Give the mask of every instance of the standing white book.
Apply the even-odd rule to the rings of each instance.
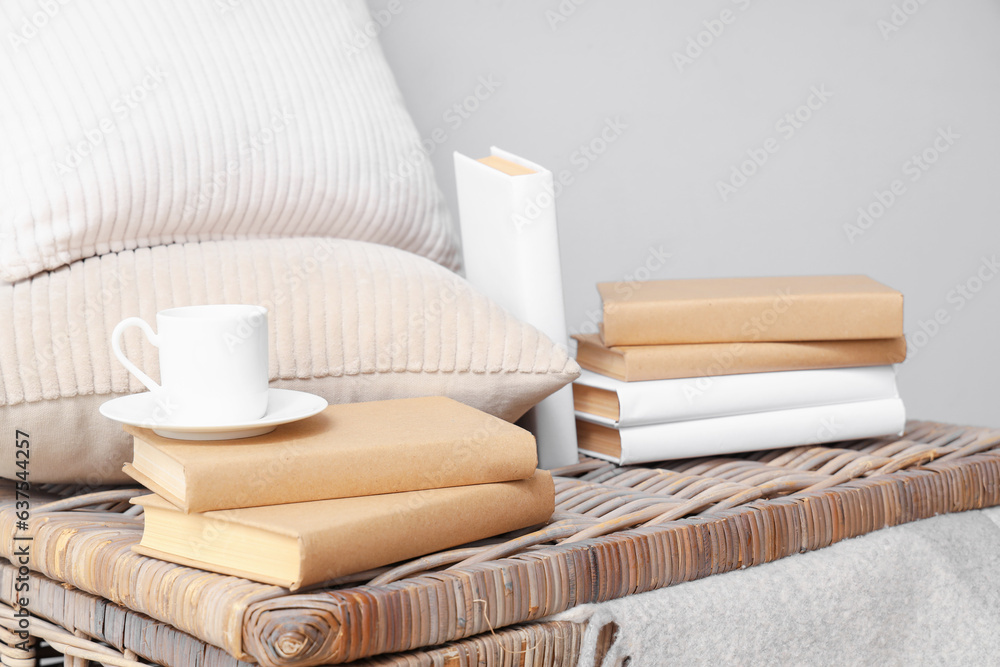
[[[905,409],[901,399],[893,398],[701,419],[618,428],[578,419],[579,446],[583,453],[624,465],[638,464],[664,460],[707,456],[901,434],[905,424]]]
[[[626,427],[854,402],[898,398],[894,366],[882,366],[772,372],[630,382],[626,382],[585,370],[574,384],[574,402],[578,417],[620,427]]]
[[[489,157],[478,160],[456,153],[454,158],[465,270],[469,282],[516,317],[536,327],[555,343],[565,348],[568,344],[566,328],[552,173],[543,167],[493,147]],[[575,463],[578,459],[571,387],[567,386],[542,401],[526,417],[525,424],[537,436],[539,467],[550,468]]]

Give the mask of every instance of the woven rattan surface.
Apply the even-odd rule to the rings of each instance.
[[[536,620],[583,603],[603,601],[772,560],[893,525],[939,514],[1000,504],[1000,430],[911,421],[904,436],[622,468],[591,459],[557,472],[557,512],[548,526],[498,542],[446,552],[300,593],[170,564],[130,552],[141,535],[141,517],[124,502],[135,490],[107,490],[81,498],[78,489],[54,488],[33,491],[30,536],[34,537],[31,568],[54,582],[66,582],[90,594],[90,603],[54,604],[37,612],[72,630],[123,649],[118,633],[103,635],[79,620],[98,615],[77,612],[77,604],[96,608],[106,600],[150,624],[148,632],[185,633],[239,657],[269,665],[318,665],[436,646],[468,638],[462,651],[491,651],[504,640],[519,648],[576,650],[579,627],[549,623],[500,631],[521,622]],[[161,664],[236,665],[225,653],[192,644],[203,656],[198,663],[179,661],[166,642],[145,641],[127,649]],[[455,655],[455,646],[378,659],[376,664],[438,664]],[[12,556],[15,517],[9,499],[0,511],[3,556]],[[10,580],[2,579],[0,599],[13,605]],[[552,664],[535,653],[527,664]]]
[[[176,629],[98,597],[56,582],[33,572],[30,577],[31,615],[29,625],[34,637],[27,651],[16,648],[20,640],[14,633],[19,624],[12,608],[0,602],[0,665],[36,667],[41,639],[54,648],[51,652],[65,654],[67,666],[75,659],[131,667],[149,664],[146,657],[155,657],[159,664],[170,665],[228,667],[250,667],[251,663],[240,661],[221,650]],[[571,667],[577,663],[585,624],[566,621],[549,621],[513,626],[451,643],[441,647],[373,657],[352,663],[360,667],[432,667],[444,665],[452,667],[544,665],[554,667]],[[0,586],[8,587],[17,574],[14,566],[0,562]]]

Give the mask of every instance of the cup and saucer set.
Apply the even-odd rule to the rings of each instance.
[[[269,387],[267,309],[259,306],[234,304],[181,307],[160,311],[156,316],[157,332],[143,319],[131,317],[120,322],[113,331],[111,341],[115,357],[150,390],[117,398],[100,405],[101,415],[124,424],[152,429],[159,436],[184,440],[228,440],[266,434],[280,425],[311,417],[327,407],[326,399],[310,393]],[[121,347],[122,334],[131,326],[139,327],[152,345],[158,348],[161,384],[157,384],[125,356]]]

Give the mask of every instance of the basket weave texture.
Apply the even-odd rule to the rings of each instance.
[[[54,487],[32,491],[32,613],[82,637],[100,640],[130,665],[143,658],[165,665],[238,665],[237,659],[272,666],[333,664],[407,651],[411,654],[374,658],[373,664],[475,664],[490,655],[489,664],[563,664],[578,649],[581,628],[575,623],[547,622],[515,627],[585,603],[604,601],[773,560],[916,519],[1000,504],[1000,430],[911,421],[902,436],[680,461],[645,467],[618,467],[590,458],[556,472],[557,511],[548,525],[485,544],[451,550],[293,594],[284,589],[192,569],[141,556],[129,550],[141,537],[142,517],[126,502],[138,489],[110,489],[79,496],[79,489]],[[0,555],[10,558],[15,524],[10,485],[0,488]],[[0,600],[13,607],[12,567],[0,567]],[[13,611],[0,609],[0,627],[9,627]]]

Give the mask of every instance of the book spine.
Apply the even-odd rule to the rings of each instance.
[[[617,426],[624,427],[818,406],[893,398],[898,398],[894,369],[890,366],[778,372],[625,383],[589,375],[576,381],[585,384],[597,382],[600,387],[617,392],[620,411]]]
[[[534,174],[511,176],[456,152],[455,165],[459,212],[466,276],[470,283],[517,318],[534,326],[558,345],[568,346],[552,176],[549,171],[493,148],[491,154],[536,169]],[[539,466],[548,468],[571,464],[577,460],[571,392],[560,391],[534,407],[527,423],[537,437]]]
[[[516,317],[536,327],[558,345],[567,346],[558,237],[551,173],[540,168],[536,174],[510,176],[468,157],[455,154],[456,178],[466,276],[469,282]],[[494,148],[492,153],[516,162],[520,160]]]
[[[624,381],[628,380],[628,366],[626,356],[619,350],[612,350],[584,339],[577,338],[577,345],[576,360],[582,368]]]
[[[824,406],[625,428],[619,429],[621,441],[621,454],[619,463],[623,465],[645,463],[662,460],[687,458],[831,442],[901,433],[905,423],[905,410],[901,399],[890,399]]]
[[[624,370],[618,379],[636,381],[711,376],[723,376],[736,374],[888,365],[900,363],[906,359],[906,339],[902,337],[886,339],[801,342],[717,343],[698,345],[660,345],[620,347]]]
[[[702,343],[785,341],[814,341],[895,338],[903,335],[902,294],[886,293],[802,295],[780,293],[765,297],[667,301],[612,301],[604,303],[604,343],[609,346]]]

